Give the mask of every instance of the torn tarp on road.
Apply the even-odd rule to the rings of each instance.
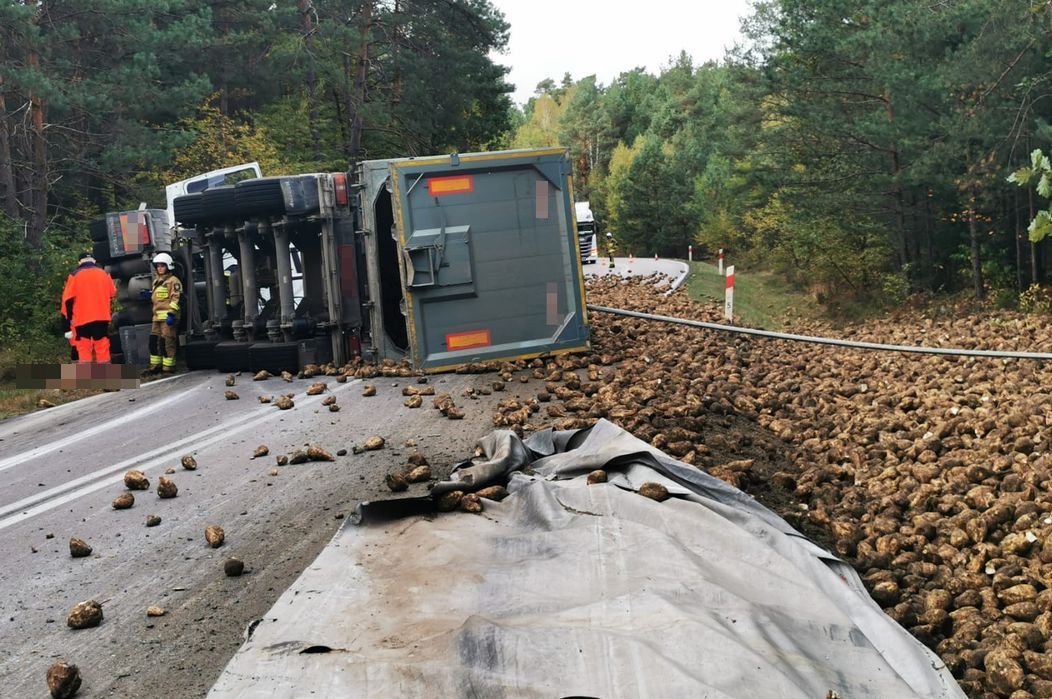
[[[344,527],[301,578],[283,595],[227,667],[209,696],[214,698],[296,696],[669,697],[827,697],[965,697],[941,661],[883,613],[869,597],[853,569],[809,541],[748,496],[697,469],[676,461],[602,420],[589,431],[535,434],[524,446],[508,433],[492,433],[484,447],[491,463],[499,451],[508,458],[472,473],[473,488],[505,472],[517,458],[529,462],[530,474],[512,471],[503,503],[487,501],[484,514],[421,515]],[[646,481],[663,483],[674,497],[660,504],[633,492]],[[609,483],[588,486],[584,475],[599,467],[609,471]]]

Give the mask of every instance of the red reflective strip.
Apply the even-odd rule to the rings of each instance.
[[[734,285],[734,274],[730,274],[726,276],[726,283],[725,288],[729,289],[733,289]]]
[[[447,350],[453,351],[492,346],[490,330],[478,330],[452,334],[447,334],[446,339]]]
[[[428,179],[428,192],[429,196],[437,196],[462,193],[469,193],[474,191],[474,183],[473,176],[465,175],[458,176],[438,177]]]
[[[340,278],[340,285],[342,294],[345,298],[352,298],[357,299],[358,295],[358,283],[355,247],[350,244],[339,244]]]
[[[342,174],[335,174],[333,178],[335,194],[335,200],[338,206],[346,206],[348,203],[348,193],[347,188],[346,175]]]

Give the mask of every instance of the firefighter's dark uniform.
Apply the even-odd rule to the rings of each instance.
[[[166,373],[174,372],[176,360],[177,338],[176,328],[182,291],[181,281],[170,271],[163,275],[154,274],[151,297],[152,305],[152,322],[150,338],[150,369],[155,372],[159,366]],[[167,324],[169,314],[173,316],[173,324]]]

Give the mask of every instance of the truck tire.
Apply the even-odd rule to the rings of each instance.
[[[130,325],[146,324],[152,322],[152,305],[148,302],[143,301],[135,302],[128,301],[123,304],[125,308],[118,314],[122,321],[128,321],[117,325],[117,327],[123,327]]]
[[[130,256],[114,262],[110,263],[110,275],[116,278],[127,279],[140,275],[151,273],[151,264],[149,260],[136,256]]]
[[[215,348],[218,343],[216,341],[200,340],[196,340],[187,342],[184,348],[185,361],[188,369],[195,370],[213,369],[216,367],[215,358]]]
[[[279,374],[283,371],[299,372],[299,361],[298,342],[262,342],[253,344],[248,351],[251,361],[251,371],[256,372],[265,370],[273,374]]]
[[[229,341],[218,342],[214,347],[214,357],[215,367],[218,371],[225,372],[249,371],[251,367],[249,356],[249,343]]]
[[[265,177],[241,181],[235,185],[235,212],[238,218],[243,219],[254,217],[280,216],[285,214],[285,206],[281,183],[282,177]]]
[[[205,190],[201,195],[201,209],[203,218],[209,223],[214,224],[230,221],[237,219],[235,204],[235,185],[226,185]]]
[[[190,226],[205,222],[206,220],[203,214],[202,193],[194,193],[176,197],[173,201],[173,205],[174,215],[176,222]]]
[[[104,242],[108,240],[108,231],[106,221],[105,219],[98,219],[88,224],[92,242]]]

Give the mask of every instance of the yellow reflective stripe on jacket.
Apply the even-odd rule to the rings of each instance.
[[[159,321],[166,321],[169,311],[165,310],[155,312],[154,320]]]
[[[166,286],[158,286],[154,291],[154,297],[157,299],[167,299],[169,296],[169,292]]]
[[[178,312],[179,308],[179,304],[176,302],[171,302],[169,306],[172,311],[174,312]]]

